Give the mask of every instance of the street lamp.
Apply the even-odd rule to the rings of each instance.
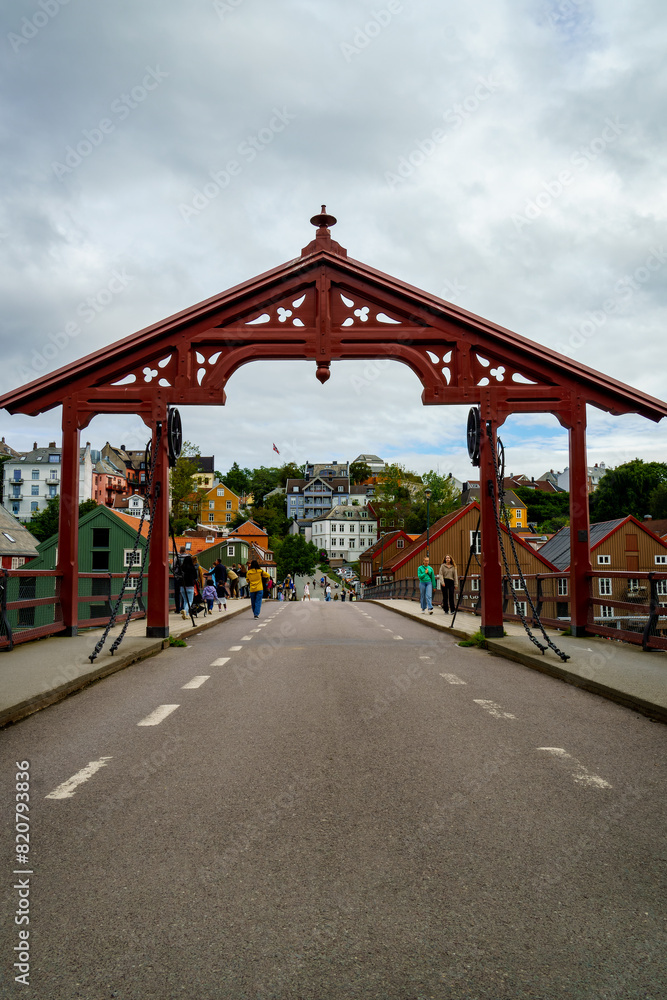
[[[430,499],[433,491],[429,488],[425,489],[425,493],[427,504],[427,556],[431,557],[430,556]]]

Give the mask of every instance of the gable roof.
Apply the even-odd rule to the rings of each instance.
[[[379,329],[386,341],[381,353],[412,367],[424,385],[422,400],[427,404],[480,402],[493,376],[511,412],[566,412],[575,396],[613,414],[634,412],[656,421],[667,415],[667,404],[438,297],[347,256],[347,251],[330,238],[331,216],[315,216],[316,236],[302,251],[301,255],[1,396],[0,408],[36,415],[77,397],[94,412],[148,412],[158,388],[140,374],[148,363],[164,363],[161,380],[171,391],[162,396],[188,404],[225,402],[224,384],[241,365],[260,358],[292,359],[317,358],[319,379],[326,380],[331,359],[349,360],[376,355]],[[450,380],[427,356],[428,348],[451,344]],[[368,302],[375,322],[355,323],[347,302]],[[289,327],[280,323],[277,311],[287,306],[300,311]],[[508,373],[502,385],[490,364],[500,362]],[[330,309],[316,306],[326,287]],[[472,380],[461,360],[468,357],[474,370]],[[205,375],[199,372],[196,352],[203,358]],[[253,324],[260,319],[261,349]],[[524,378],[524,384],[516,384],[510,370]],[[300,324],[299,336],[284,336]],[[207,361],[199,350],[200,346],[210,355]],[[394,324],[388,331],[385,316]]]
[[[601,544],[612,534],[625,524],[632,523],[656,540],[667,549],[667,543],[648,529],[631,515],[626,517],[602,522],[597,522],[590,525],[590,548],[591,552]],[[539,552],[553,563],[560,570],[566,570],[570,564],[570,528],[567,526],[562,528],[540,548]]]
[[[0,505],[0,556],[15,556],[27,558],[34,558],[38,553],[38,541],[4,506]]]
[[[473,500],[463,508],[459,508],[439,519],[430,528],[428,533],[430,545],[441,535],[469,513],[480,509],[478,502]],[[391,560],[387,568],[392,572],[414,557],[422,549],[427,547],[427,534],[425,530],[413,543],[410,547]],[[551,561],[543,556],[543,549],[537,551],[525,542],[516,532],[511,532],[515,543],[543,562],[550,572],[553,572],[556,568]],[[505,535],[509,534],[505,525],[501,524],[502,531]]]
[[[249,519],[241,524],[230,533],[229,537],[238,536],[244,541],[249,540],[252,536],[256,537],[260,536],[264,539],[268,539],[268,533],[255,522]]]

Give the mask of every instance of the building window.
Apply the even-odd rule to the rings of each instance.
[[[232,518],[232,517],[231,513],[227,513],[226,516],[226,522],[231,522]]]
[[[49,463],[59,463],[60,461],[60,456],[56,454],[49,454],[48,459]]]
[[[57,492],[57,487],[55,486],[49,486],[49,497],[55,497],[58,495]]]
[[[109,548],[110,529],[106,528],[94,527],[92,530],[92,548]]]
[[[481,531],[470,531],[470,544],[473,554],[481,554]]]
[[[405,540],[401,538],[397,540],[397,548],[401,549],[404,547],[405,541]]]
[[[209,510],[214,510],[215,506],[215,501],[209,501]]]
[[[480,581],[479,577],[470,577],[470,589],[475,592],[479,592],[480,588]]]
[[[515,614],[520,614],[525,616],[527,612],[527,602],[515,602],[514,606],[515,610]]]
[[[215,514],[210,512],[208,516],[209,522],[214,522],[215,518]]]
[[[519,521],[522,517],[522,509],[516,509],[516,516]]]
[[[558,583],[558,592],[557,590],[559,596],[568,596],[568,578],[559,578]]]
[[[224,488],[220,488],[218,489],[217,490],[217,496],[219,497],[223,497],[224,495]]]
[[[31,488],[31,495],[34,496],[38,496],[39,494],[39,486],[38,484],[36,485],[32,485]]]
[[[30,508],[31,512],[35,512],[39,509],[39,505],[37,501],[32,501],[30,505]]]
[[[599,565],[611,565],[611,555],[597,555],[597,561]]]
[[[355,547],[355,541],[354,539],[350,539],[349,542],[349,548],[351,548]]]
[[[39,470],[32,470],[31,474],[32,480],[38,480],[39,478]]]
[[[359,526],[360,533],[364,533],[365,532],[365,528],[366,526],[362,524],[362,525]]]
[[[227,510],[231,510],[232,508],[232,501],[228,500],[227,502],[226,500],[226,508]],[[294,503],[293,499],[292,502],[293,503]]]
[[[640,584],[639,579],[633,578],[628,579],[628,593],[634,593],[638,592]]]
[[[655,558],[655,564],[658,565],[663,564],[667,564],[667,555],[655,555],[654,560]]]
[[[19,515],[20,505],[19,503],[12,503],[12,513],[15,515]]]
[[[614,618],[614,610],[612,607],[602,605],[600,611],[601,609],[601,618]]]
[[[513,587],[515,591],[519,591],[525,589],[522,585],[521,580],[519,577],[515,577],[514,579],[513,577]]]
[[[612,582],[611,578],[599,578],[598,582],[599,586],[599,596],[611,596],[612,592]]]
[[[233,557],[234,555],[234,548],[231,544],[227,549],[227,555]]]
[[[656,582],[656,591],[658,595],[663,596],[667,595],[667,580],[660,580]]]
[[[50,473],[50,480],[54,480],[58,478],[58,474],[56,470],[51,470]]]
[[[124,549],[124,567],[140,565],[142,560],[142,552],[128,549]]]

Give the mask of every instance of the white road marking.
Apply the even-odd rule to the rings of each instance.
[[[162,721],[170,714],[180,706],[176,704],[177,705],[161,705],[141,721],[136,724],[140,726],[151,726],[159,724]]]
[[[492,701],[486,700],[473,699],[475,703],[482,707],[495,718],[501,718],[514,719],[517,717],[510,713],[505,712],[501,707]]]
[[[399,635],[395,635],[392,637],[396,640],[403,640],[403,637]]]
[[[429,660],[432,658],[429,656],[420,656],[419,659],[424,660]]]
[[[241,637],[241,641],[251,641],[252,637],[251,635],[248,635]]]
[[[229,651],[238,651],[242,649],[242,647],[240,646],[232,646],[234,647],[229,647]]]
[[[46,795],[45,798],[50,799],[65,799],[73,796],[77,787],[81,784],[88,780],[101,768],[105,766],[108,760],[113,758],[110,756],[106,756],[96,761],[89,762],[87,766],[57,787],[54,791]]]
[[[537,749],[547,752],[558,758],[569,762],[569,767],[574,768],[571,772],[572,776],[576,782],[592,787],[603,788],[612,788],[611,784],[605,780],[591,772],[579,761],[568,753],[563,748],[549,747],[538,747]]]
[[[449,683],[453,685],[466,685],[467,683],[454,674],[442,673],[439,675],[444,678]]]
[[[251,632],[254,633],[258,633],[259,631],[259,626],[258,628],[252,629]]]
[[[211,667],[216,666],[223,666],[229,661],[230,657],[221,657],[214,660],[210,665]],[[233,647],[236,649],[240,649],[243,647]]]
[[[201,687],[209,678],[210,680],[210,675],[200,675],[192,678],[189,682],[182,686],[182,689],[195,689]]]

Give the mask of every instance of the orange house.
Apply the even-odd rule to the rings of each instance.
[[[208,489],[203,495],[200,502],[200,524],[222,527],[230,524],[239,508],[240,498],[220,482]]]

